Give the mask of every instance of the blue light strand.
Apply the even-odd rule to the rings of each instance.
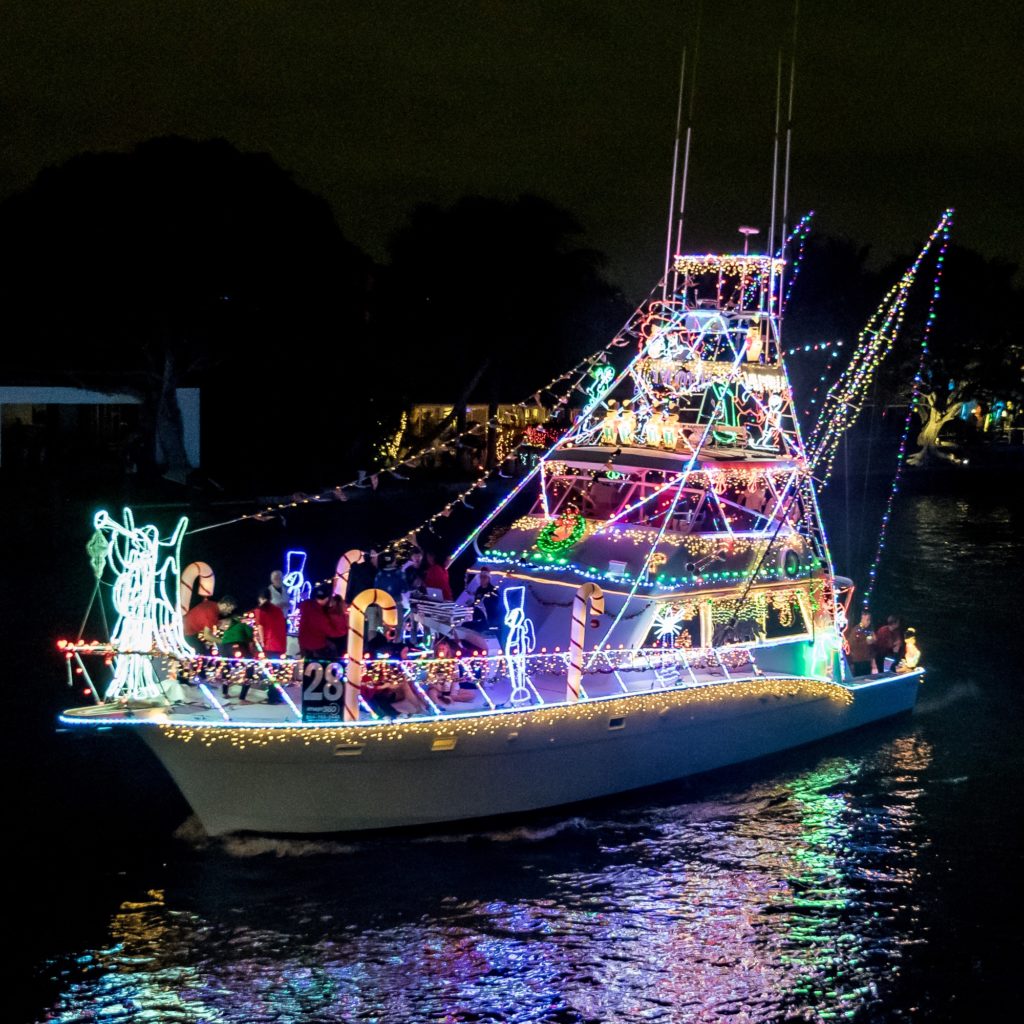
[[[937,258],[935,275],[922,336],[920,355],[916,372],[913,380],[911,398],[909,403],[898,450],[896,469],[882,518],[876,551],[868,573],[868,581],[863,595],[862,608],[864,612],[868,611],[876,583],[878,570],[884,550],[896,495],[898,492],[906,459],[906,451],[914,415],[917,411],[924,372],[930,351],[928,341],[936,319],[935,311],[940,295],[944,258],[948,247],[952,217],[951,210],[942,227],[942,241]]]

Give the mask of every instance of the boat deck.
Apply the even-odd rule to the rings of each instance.
[[[683,666],[662,672],[620,670],[585,675],[583,684],[587,698],[611,698],[627,695],[708,687],[748,681],[794,680],[793,674],[760,671],[750,663],[736,669],[713,666],[690,668]],[[510,680],[502,676],[485,681],[483,692],[478,687],[466,688],[450,703],[444,703],[434,694],[424,710],[405,699],[392,706],[400,720],[440,720],[498,709],[516,708],[522,710],[563,703],[567,696],[565,675],[538,675],[530,678],[537,695],[524,704],[512,704]],[[266,704],[263,691],[249,691],[256,700],[242,701],[235,697],[222,697],[219,688],[210,688],[221,707],[212,706],[197,688],[186,687],[188,701],[152,709],[173,723],[263,725],[295,722],[301,703],[300,686],[293,682],[284,689],[291,703]],[[122,718],[126,708],[102,706],[80,709],[83,717],[104,716]],[[376,715],[366,704],[361,703],[360,722],[387,721],[384,715]],[[888,678],[889,673],[843,684],[852,689]]]

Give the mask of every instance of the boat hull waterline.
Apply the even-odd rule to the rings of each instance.
[[[922,672],[872,677],[841,684],[813,680],[754,677],[712,687],[678,688],[527,710],[381,723],[254,728],[250,725],[171,724],[159,711],[151,719],[144,713],[130,721],[170,774],[210,836],[234,833],[317,834],[422,826],[540,810],[634,790],[736,764],[806,744],[913,710]],[[65,724],[129,725],[128,720],[80,718],[68,712]]]

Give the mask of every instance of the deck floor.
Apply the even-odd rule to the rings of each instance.
[[[664,683],[651,671],[620,671],[585,675],[583,681],[584,690],[589,697],[603,697],[691,686],[704,686],[727,682],[734,678],[748,678],[755,673],[751,665],[739,669],[726,671],[716,666],[668,673]],[[407,700],[394,704],[394,709],[400,716],[436,718],[486,710],[492,705],[500,708],[510,706],[511,684],[507,677],[500,676],[483,684],[490,703],[477,687],[461,689],[464,700],[454,699],[447,704],[436,698],[432,701],[436,710],[428,706],[425,712]],[[241,723],[262,723],[295,721],[295,713],[287,703],[270,705],[265,702],[265,691],[252,688],[248,701],[241,701],[236,697],[223,698],[219,687],[211,686],[211,691],[231,720]],[[224,721],[220,711],[209,704],[197,688],[185,687],[190,700],[165,709],[172,718],[180,717],[195,721]],[[531,677],[531,682],[544,703],[561,703],[566,697],[566,676],[538,676]],[[287,695],[297,707],[301,705],[301,691],[297,682],[286,686]],[[364,705],[360,720],[369,720],[372,716]],[[531,696],[531,701],[522,707],[537,707],[539,702]],[[233,686],[228,693],[237,693],[239,687]],[[775,677],[777,673],[764,673],[766,678]]]

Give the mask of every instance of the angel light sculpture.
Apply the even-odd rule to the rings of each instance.
[[[118,618],[111,635],[111,644],[117,652],[114,662],[114,676],[105,694],[105,700],[154,700],[165,697],[153,669],[152,654],[162,654],[177,658],[189,658],[193,653],[184,640],[181,617],[175,601],[178,591],[180,546],[188,520],[182,517],[169,539],[162,540],[156,525],[136,526],[132,511],[125,507],[122,522],[115,521],[105,510],[96,514],[94,524],[98,533],[109,536],[105,560],[115,574],[112,599]]]

